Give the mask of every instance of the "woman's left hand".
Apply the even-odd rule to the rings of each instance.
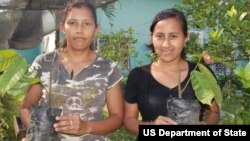
[[[55,131],[62,133],[68,134],[79,135],[86,134],[86,130],[85,133],[83,129],[87,127],[86,126],[87,122],[83,121],[80,117],[79,115],[64,115],[62,116],[57,116],[56,119],[57,122],[54,125]]]

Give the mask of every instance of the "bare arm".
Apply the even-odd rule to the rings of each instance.
[[[40,84],[35,84],[31,86],[30,86],[26,92],[21,107],[20,112],[19,112],[22,123],[23,124],[25,128],[27,128],[30,118],[30,109],[32,105],[37,105],[42,95],[42,88]]]
[[[120,84],[116,84],[113,88],[109,89],[106,95],[107,109],[108,107],[109,116],[108,118],[102,121],[99,121],[89,122],[89,132],[92,134],[106,134],[110,133],[119,128],[122,126],[123,113],[123,101],[122,92]]]
[[[124,126],[127,130],[133,134],[137,135],[139,132],[139,124],[143,123],[142,122],[142,121],[138,119],[139,115],[139,111],[138,107],[136,103],[135,104],[131,104],[127,102],[125,102],[125,112],[124,119],[123,123],[124,121]]]
[[[107,91],[106,98],[107,106],[109,114],[109,117],[106,119],[98,121],[85,121],[81,120],[79,116],[75,115],[71,116],[63,116],[57,117],[58,123],[54,125],[56,131],[68,134],[82,135],[87,133],[99,135],[105,135],[110,133],[114,131],[122,126],[123,112],[123,99],[120,84],[116,84],[116,85]],[[73,129],[70,128],[71,120],[73,123]]]
[[[220,111],[219,107],[215,101],[213,99],[212,104],[212,105],[206,108],[205,111],[205,117],[204,122],[207,124],[218,124],[220,119]]]

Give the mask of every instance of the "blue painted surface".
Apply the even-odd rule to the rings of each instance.
[[[33,61],[37,56],[38,55],[42,53],[41,49],[42,43],[41,44],[41,45],[37,47],[30,49],[23,50],[19,50],[15,49],[18,53],[26,59],[29,64],[31,64]]]
[[[131,68],[141,65],[141,64],[137,63],[140,61],[144,63],[142,64],[146,64],[150,62],[150,58],[146,57],[145,54],[150,53],[150,50],[145,47],[145,44],[148,44],[150,41],[150,33],[149,29],[152,21],[155,15],[160,11],[164,9],[172,7],[176,4],[180,4],[180,0],[120,0],[114,4],[116,4],[115,16],[113,20],[113,27],[110,26],[109,21],[105,15],[102,11],[98,11],[98,19],[101,25],[101,31],[105,33],[109,33],[111,31],[118,31],[121,29],[127,29],[132,26],[135,30],[135,35],[138,40],[138,42],[134,45],[136,50],[139,54],[136,58],[131,58]]]

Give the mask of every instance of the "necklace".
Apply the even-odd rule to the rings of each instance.
[[[178,98],[181,98],[182,96],[181,82],[181,76],[180,69],[180,65],[178,68],[177,74],[178,72]]]
[[[181,87],[181,76],[180,65],[179,65],[177,73],[178,73],[178,98],[182,98],[182,94],[186,88],[191,79],[189,78],[185,85],[183,89]]]

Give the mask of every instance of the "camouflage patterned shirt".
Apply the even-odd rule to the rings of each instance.
[[[43,96],[42,100],[47,103],[49,99],[50,104],[56,107],[62,108],[62,114],[80,114],[81,119],[90,121],[91,120],[101,120],[103,113],[103,109],[105,105],[105,97],[106,91],[112,87],[119,82],[122,78],[121,72],[118,68],[115,63],[102,57],[98,55],[92,64],[84,68],[77,74],[73,76],[69,74],[60,60],[59,50],[38,56],[33,63],[31,67],[37,71],[39,77],[40,77],[43,88]],[[82,136],[75,136],[63,134],[60,134],[61,141],[104,141],[109,140],[104,136],[87,134]],[[50,91],[52,95],[48,98],[48,94]],[[50,81],[52,85],[50,89]]]

